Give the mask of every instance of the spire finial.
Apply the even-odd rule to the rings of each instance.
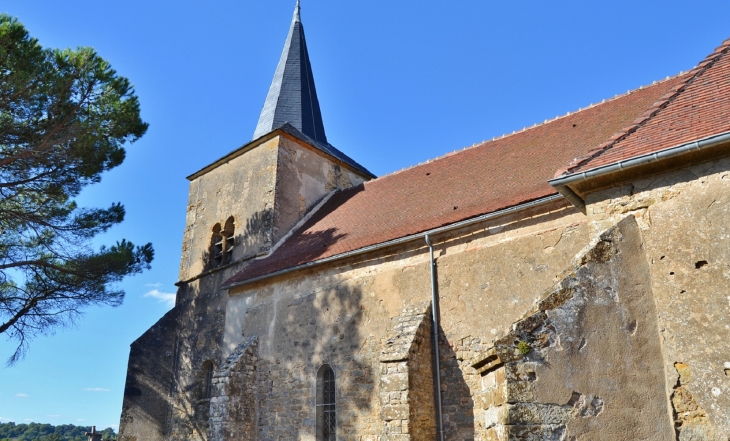
[[[300,0],[297,0],[294,13],[293,21],[296,22],[300,22]]]

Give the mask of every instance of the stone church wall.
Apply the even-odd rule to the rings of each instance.
[[[556,282],[556,278],[589,241],[589,231],[584,217],[571,208],[562,208],[558,205],[548,212],[538,213],[524,219],[516,219],[490,226],[481,239],[479,230],[467,236],[448,238],[446,243],[437,246],[439,291],[441,299],[441,322],[443,334],[440,345],[444,417],[444,430],[446,439],[470,439],[479,437],[478,426],[481,410],[475,407],[473,396],[481,387],[479,377],[471,366],[472,360],[512,326],[540,296]]]
[[[257,399],[258,351],[258,339],[254,336],[244,340],[216,371],[212,382],[213,396],[210,402],[210,422],[208,441],[217,441],[256,440],[258,425]]]
[[[130,366],[150,366],[157,363],[157,357],[149,355],[158,349],[151,342],[164,338],[170,353],[164,361],[172,363],[165,377],[170,389],[158,404],[152,405],[149,396],[142,403],[123,412],[122,420],[131,420],[139,413],[155,413],[155,420],[160,433],[166,433],[170,440],[205,440],[209,427],[211,398],[205,396],[205,363],[212,363],[217,369],[231,350],[224,351],[222,346],[226,309],[227,293],[218,289],[223,282],[248,264],[251,258],[264,253],[316,203],[329,192],[362,182],[362,178],[351,172],[342,170],[332,162],[284,136],[277,136],[222,162],[191,181],[181,263],[178,299],[172,313],[176,318],[175,327],[164,334],[154,328],[132,348]],[[231,216],[234,221],[233,249],[217,268],[212,255],[213,225],[223,226]],[[122,432],[137,436],[141,432],[128,423]],[[286,208],[295,202],[298,209],[290,213]],[[286,199],[288,194],[295,195],[296,201]],[[234,312],[244,313],[246,308]]]
[[[233,215],[235,222],[235,246],[230,262],[254,256],[269,249],[272,244],[274,197],[279,138],[274,138],[236,157],[199,177],[192,180],[190,185],[182,252],[179,280],[183,281],[197,276],[212,268],[210,252],[213,226],[217,223],[224,225],[227,219]]]
[[[210,251],[213,226],[218,223],[222,226],[233,216],[235,228],[234,241],[235,245],[231,256],[226,258],[229,263],[252,258],[266,253],[279,240],[318,202],[326,195],[334,190],[347,188],[364,182],[362,177],[337,164],[310,148],[281,135],[252,147],[192,180],[190,185],[180,271],[180,280],[188,280],[212,269]]]
[[[365,318],[361,309],[360,293],[357,286],[344,283],[294,297],[277,297],[248,309],[243,329],[243,338],[252,335],[259,335],[259,416],[259,440],[294,439],[313,440],[316,426],[315,407],[316,376],[321,365],[327,363],[333,368],[336,378],[336,411],[341,424],[338,428],[338,436],[351,440],[355,435],[380,434],[379,405],[374,391],[378,368],[372,362],[380,351],[380,338],[359,332]]]
[[[437,430],[434,385],[433,378],[434,372],[432,344],[432,325],[431,308],[429,304],[423,304],[413,309],[406,310],[393,319],[379,358],[380,363],[379,370],[380,383],[379,394],[381,405],[381,417],[383,424],[383,436],[379,437],[379,441],[402,441],[436,439]]]
[[[589,217],[597,228],[629,214],[636,216],[641,230],[651,273],[651,287],[656,298],[659,328],[661,333],[667,394],[671,398],[679,439],[697,439],[724,440],[730,438],[730,335],[730,195],[730,159],[720,159],[656,176],[635,180],[628,184],[592,194],[587,199]]]
[[[177,311],[170,311],[131,345],[125,385],[119,432],[119,441],[159,441],[166,440],[168,435],[169,401],[171,393],[174,363],[174,347],[177,330]]]
[[[179,324],[175,349],[175,367],[173,375],[174,383],[170,415],[170,441],[188,441],[205,440],[208,426],[210,399],[205,396],[205,377],[204,364],[211,361],[214,367],[219,367],[223,358],[221,352],[221,339],[225,316],[226,296],[216,288],[229,275],[230,271],[222,271],[180,286],[177,304],[174,310],[178,310]]]
[[[130,353],[127,383],[120,427],[120,438],[129,441],[153,440],[184,441],[206,440],[210,414],[210,399],[205,396],[205,363],[210,362],[217,368],[223,359],[222,344],[227,295],[218,289],[221,283],[242,267],[237,265],[179,285],[176,304],[172,310],[133,344]]]
[[[642,238],[633,217],[628,217],[598,237],[565,276],[534,308],[514,324],[510,332],[495,342],[474,365],[482,376],[482,393],[477,395],[478,406],[485,409],[483,425],[486,439],[495,441],[587,439],[594,440],[669,440],[675,436],[667,411],[664,374],[654,300],[649,280],[649,269],[642,247]]]
[[[559,439],[564,435],[595,439],[628,436],[622,427],[634,427],[649,439],[727,439],[730,435],[730,368],[727,315],[730,311],[730,216],[730,160],[717,160],[587,195],[587,217],[562,201],[434,236],[441,318],[439,338],[441,392],[445,440]],[[339,439],[365,441],[432,440],[434,405],[428,359],[432,357],[426,308],[432,298],[426,243],[416,242],[221,292],[220,284],[247,264],[246,259],[266,250],[330,190],[358,184],[359,177],[321,160],[311,151],[283,136],[233,159],[242,170],[259,163],[259,173],[240,175],[226,164],[192,182],[181,278],[176,308],[132,346],[128,384],[131,395],[125,398],[120,434],[127,441],[146,439],[192,440],[225,439],[226,427],[254,428],[258,440],[297,439],[314,441],[317,424],[315,405],[318,369],[325,363],[335,370]],[[256,336],[257,346],[237,378],[246,380],[246,404],[237,413],[246,416],[255,407],[257,423],[234,418],[216,402],[202,396],[203,364],[210,360],[218,369],[242,342]],[[236,261],[218,269],[206,268],[211,223],[219,222],[236,215]],[[619,232],[598,242],[618,244],[613,258],[564,273],[585,246],[606,229]],[[488,352],[510,345],[505,336],[521,339],[531,347],[530,355],[507,360],[487,373],[480,363]],[[561,283],[570,285],[573,295],[542,315],[530,311]],[[405,359],[384,360],[386,345],[396,337],[417,348]],[[140,374],[152,364],[168,368],[172,381],[154,377]],[[252,204],[222,212],[238,190]],[[219,378],[219,396],[233,397],[232,384]],[[634,421],[639,403],[652,407],[645,420]],[[519,328],[532,315],[543,317],[532,330]],[[633,215],[636,227],[627,227],[627,215]],[[648,433],[647,423],[662,428]],[[624,352],[620,362],[610,357]],[[171,345],[171,351],[154,351]]]
[[[417,249],[391,250],[364,262],[344,264],[244,287],[231,293],[227,305],[225,351],[230,351],[246,336],[259,335],[261,372],[270,372],[270,377],[260,381],[262,400],[259,404],[262,431],[258,439],[314,439],[314,388],[317,369],[324,363],[330,363],[337,371],[339,420],[343,423],[338,432],[342,439],[378,440],[384,433],[379,373],[381,348],[388,335],[391,319],[431,299],[427,249],[418,243]],[[442,390],[446,439],[477,439],[473,394],[480,389],[479,376],[471,366],[474,357],[508,329],[542,293],[555,283],[557,277],[589,240],[584,216],[558,203],[547,211],[531,213],[528,218],[508,217],[478,227],[439,238],[437,243],[438,273],[442,315],[441,343]]]
[[[277,161],[277,175],[275,205],[276,214],[273,231],[274,243],[279,240],[318,202],[326,195],[337,189],[345,189],[364,182],[363,177],[347,169],[336,164],[311,148],[306,147],[285,137],[281,137],[280,146]]]

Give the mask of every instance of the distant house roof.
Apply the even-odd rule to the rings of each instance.
[[[661,97],[633,122],[615,133],[603,143],[575,160],[566,168],[560,170],[556,176],[581,172],[683,144],[730,131],[730,39],[727,40],[694,69],[685,74]]]
[[[281,270],[453,223],[551,195],[557,192],[546,182],[555,175],[555,171],[600,145],[621,129],[629,125],[662,97],[687,80],[688,73],[645,87],[542,124],[447,155],[418,166],[381,177],[335,194],[284,243],[269,256],[255,261],[227,281],[226,285],[236,284]]]

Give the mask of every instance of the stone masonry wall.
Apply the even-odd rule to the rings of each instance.
[[[173,385],[169,416],[170,439],[190,441],[205,440],[208,432],[210,401],[203,393],[204,377],[203,364],[210,361],[217,368],[233,347],[222,347],[227,296],[219,287],[222,283],[246,265],[253,258],[266,252],[327,192],[359,182],[357,176],[344,173],[327,158],[283,136],[276,136],[235,155],[191,181],[180,271],[181,293],[175,308],[180,323],[174,351],[175,359],[171,381]],[[211,251],[214,224],[224,224],[231,216],[234,220],[233,246],[220,267],[216,267]],[[235,333],[240,337],[240,326]]]
[[[474,359],[481,355],[491,341],[486,338],[470,336],[462,338],[450,343],[442,331],[439,340],[440,356],[442,405],[444,432],[444,436],[446,440],[480,439],[479,431],[474,429],[480,424],[478,409],[475,409],[473,396],[479,389],[479,377],[471,366]]]
[[[436,238],[442,328],[439,342],[446,439],[591,439],[727,439],[730,434],[730,381],[728,330],[730,271],[730,160],[721,160],[587,195],[589,220],[569,208],[557,206],[545,212],[496,220]],[[186,405],[175,402],[170,440],[203,440],[208,421],[198,424],[210,403],[195,401],[199,365],[208,358],[218,362],[249,335],[260,335],[256,401],[261,417],[257,428],[258,439],[313,439],[315,431],[314,393],[317,368],[326,363],[334,367],[337,379],[338,439],[376,441],[382,436],[397,435],[394,424],[384,423],[380,357],[391,319],[429,299],[428,259],[423,247],[370,255],[367,260],[340,262],[234,290],[229,297],[216,291],[220,279],[191,282],[178,312],[186,325],[179,335],[176,392]],[[599,238],[566,273],[561,272],[593,234]],[[233,329],[224,348],[221,343],[223,319]],[[390,373],[407,373],[411,366],[401,359]],[[409,407],[407,431],[415,440],[414,419]],[[400,399],[413,399],[413,386]],[[520,344],[526,354],[514,355]],[[535,300],[538,306],[523,316]],[[497,355],[476,368],[470,366]]]
[[[229,274],[225,270],[181,286],[175,308],[179,317],[179,325],[175,348],[175,363],[173,373],[173,389],[169,427],[170,431],[169,441],[204,441],[207,437],[210,406],[210,399],[205,396],[205,375],[204,366],[206,362],[211,362],[216,369],[222,362],[221,344],[225,315],[225,307],[226,295],[216,288]]]
[[[667,396],[691,396],[692,404],[678,406],[680,416],[690,408],[702,409],[705,415],[700,419],[713,428],[706,429],[707,439],[725,441],[730,438],[730,340],[730,324],[727,318],[730,314],[730,171],[730,157],[666,173],[633,180],[627,184],[589,194],[586,198],[588,216],[597,230],[628,215],[635,216],[641,230],[650,270],[651,287],[656,299],[658,319],[662,341]],[[691,380],[678,385],[678,365],[684,365],[691,374]],[[690,433],[682,434],[689,425],[678,421],[677,439],[692,439]]]
[[[314,434],[314,415],[313,386],[307,377],[307,369],[298,364],[282,364],[281,360],[262,360],[259,369],[260,375],[257,381],[259,390],[257,395],[258,399],[259,415],[257,439],[264,440],[302,439],[304,434]]]
[[[314,440],[316,423],[315,392],[317,367],[322,365],[294,362],[285,358],[277,358],[273,360],[261,359],[259,363],[257,385],[258,389],[257,400],[259,415],[257,439],[261,441],[294,440]],[[372,437],[380,431],[379,421],[370,418],[368,409],[373,405],[371,397],[374,392],[372,369],[363,363],[363,358],[371,359],[375,354],[361,355],[349,360],[344,358],[332,358],[329,363],[335,371],[337,388],[336,394],[337,434],[338,440],[357,440],[378,441]],[[364,350],[370,352],[377,346],[371,341],[365,344]]]
[[[365,181],[363,177],[350,171],[346,167],[341,167],[321,154],[290,139],[282,137],[280,143],[277,162],[277,173],[275,201],[275,220],[273,230],[274,243],[289,232],[294,225],[319,201],[330,192],[360,184]]]
[[[409,407],[409,431],[412,436],[411,440],[430,440],[437,439],[436,409],[434,389],[434,378],[435,372],[433,360],[433,338],[432,333],[433,326],[430,307],[423,315],[410,349],[409,363],[408,369],[409,381],[408,385],[410,402]]]
[[[169,401],[172,385],[174,354],[174,345],[178,322],[177,310],[170,311],[131,345],[120,422],[119,441],[165,441],[169,434],[168,419],[170,410]]]
[[[432,323],[430,306],[423,306],[417,308],[404,310],[402,314],[392,319],[392,327],[388,334],[393,335],[384,342],[380,358],[380,386],[379,393],[381,404],[381,417],[383,421],[383,434],[376,439],[380,441],[430,440],[436,438],[436,423],[435,419],[433,355],[431,337]]]
[[[281,135],[254,146],[190,181],[187,212],[180,267],[180,280],[187,280],[211,269],[210,249],[213,226],[218,223],[223,226],[228,218],[232,216],[235,224],[234,247],[228,262],[251,258],[268,252],[316,203],[333,190],[346,188],[364,182],[363,177],[337,166],[332,160],[299,143]]]
[[[655,317],[655,306],[648,280],[649,269],[641,245],[641,234],[632,216],[600,235],[554,288],[544,296],[534,309],[513,325],[509,333],[495,342],[473,366],[482,376],[482,391],[477,396],[477,404],[484,409],[484,438],[491,441],[521,440],[668,440],[674,436],[667,407],[658,328]]]
[[[183,281],[197,276],[211,268],[210,248],[214,224],[219,223],[223,226],[228,218],[233,216],[235,225],[234,238],[235,246],[229,260],[231,262],[244,258],[251,257],[268,250],[272,244],[272,233],[277,160],[279,145],[279,138],[274,138],[236,157],[201,176],[196,177],[190,183],[185,230],[183,236],[179,280]]]
[[[255,440],[258,428],[257,395],[258,338],[254,336],[248,338],[238,346],[215,373],[213,377],[213,396],[210,403],[211,409],[208,441],[222,441]]]
[[[247,309],[242,326],[243,339],[255,334],[259,336],[258,398],[259,420],[258,440],[315,440],[316,410],[315,406],[317,373],[323,364],[328,364],[335,371],[337,430],[338,440],[358,440],[362,437],[375,436],[381,432],[382,423],[379,417],[380,404],[377,398],[378,353],[382,350],[380,336],[366,333],[361,325],[368,319],[357,283],[345,283],[308,293],[302,288],[303,295],[295,297],[277,297]]]
[[[480,377],[471,366],[475,359],[511,326],[543,292],[556,282],[556,278],[588,242],[588,228],[583,222],[584,216],[558,211],[551,213],[488,229],[487,240],[481,239],[478,233],[451,242],[445,241],[436,244],[438,272],[438,284],[441,306],[441,330],[439,339],[444,427],[445,440],[481,440],[483,435],[481,428],[483,409],[476,405],[474,396],[481,390]]]
[[[204,397],[201,389],[204,382],[202,365],[209,361],[217,368],[233,347],[222,347],[227,296],[219,287],[227,279],[245,266],[253,258],[265,252],[324,195],[338,186],[349,186],[356,177],[340,173],[330,160],[283,136],[277,136],[230,159],[191,181],[180,273],[182,292],[176,308],[180,324],[175,351],[176,356],[173,383],[172,409],[168,423],[172,440],[204,440],[208,431],[210,400]],[[232,215],[235,226],[232,251],[222,267],[214,268],[211,253],[212,228],[217,223],[223,224]],[[288,210],[293,203],[296,207],[295,211]],[[240,337],[240,324],[235,333]],[[304,201],[300,207],[298,197]]]
[[[430,302],[431,294],[427,248],[421,248],[374,256],[365,261],[328,266],[232,290],[227,301],[226,328],[236,332],[227,332],[226,347],[234,348],[247,336],[258,335],[260,364],[259,390],[260,426],[259,439],[292,439],[313,440],[315,432],[314,394],[316,373],[323,363],[331,364],[336,372],[337,386],[338,440],[376,441],[386,433],[382,414],[380,360],[383,342],[394,336],[391,332],[393,320],[407,310],[417,310]],[[474,394],[480,390],[480,377],[471,366],[472,360],[489,346],[518,319],[539,295],[555,283],[555,278],[587,243],[587,228],[576,210],[557,204],[546,211],[502,218],[450,236],[437,238],[436,247],[442,326],[439,337],[445,440],[480,440],[478,409],[474,409]],[[432,394],[433,386],[411,388],[425,394]],[[432,382],[432,376],[423,373],[417,379]],[[420,365],[431,370],[430,363]]]

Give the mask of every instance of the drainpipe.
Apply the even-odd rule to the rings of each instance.
[[[434,253],[429,234],[424,235],[425,241],[429,248],[430,262],[431,287],[432,295],[432,317],[433,339],[433,352],[435,372],[434,379],[435,394],[437,409],[437,419],[438,441],[444,441],[443,428],[441,391],[440,372],[439,349],[439,338],[440,318],[439,301],[436,276],[436,263],[434,259]]]

